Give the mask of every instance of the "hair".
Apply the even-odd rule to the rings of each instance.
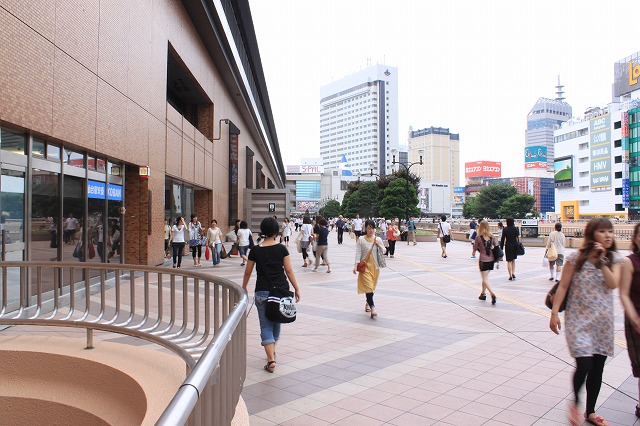
[[[303,224],[311,224],[312,222],[310,217],[306,215],[303,218]]]
[[[285,222],[289,222],[289,218],[285,217],[284,220]]]
[[[444,223],[445,221],[446,223],[447,217],[446,215],[442,215],[441,218],[441,219]]]
[[[177,226],[183,218],[182,216],[178,216],[176,219],[175,225]]]
[[[575,270],[580,271],[582,267],[587,260],[593,249],[595,242],[595,234],[597,230],[604,229],[613,230],[613,225],[611,221],[605,218],[592,218],[587,224],[584,231],[584,241],[581,248],[578,250],[579,254],[576,263]],[[610,248],[606,249],[605,257],[608,261],[612,265],[613,252],[617,250],[616,245],[614,240]]]
[[[272,217],[267,217],[262,220],[260,227],[260,236],[263,238],[267,238],[272,237],[278,234],[279,228],[278,222]],[[242,222],[245,223],[247,222]]]
[[[493,236],[490,230],[489,224],[488,221],[481,221],[480,223],[479,221],[478,235],[482,237],[490,238]]]
[[[244,220],[240,222],[240,228],[243,229],[247,229],[248,227],[248,223]]]
[[[497,224],[498,228],[504,228],[504,226],[501,221],[498,221]]]
[[[640,223],[637,223],[634,228],[632,237],[631,242],[631,248],[633,253],[639,256],[640,256],[640,249],[637,244],[635,240],[638,235],[638,233],[640,230]]]
[[[216,219],[212,219],[211,221],[212,225],[213,223],[217,224],[217,220]]]
[[[320,221],[324,219],[324,217],[320,215],[317,215],[315,218],[316,223],[319,224]]]
[[[191,221],[193,221],[193,219],[197,219],[197,215],[195,214],[191,214]]]
[[[366,230],[367,227],[372,227],[374,230],[376,227],[376,225],[374,221],[370,219],[367,219],[364,224]]]
[[[562,228],[562,224],[558,222],[554,226],[555,230],[559,232]]]
[[[327,220],[325,218],[321,217],[319,217],[319,219],[317,221],[318,225],[323,226],[327,226]]]
[[[515,222],[513,217],[510,217],[506,219],[506,223],[508,227],[511,226],[511,227],[515,226]]]

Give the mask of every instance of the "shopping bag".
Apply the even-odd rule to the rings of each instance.
[[[208,245],[206,247],[205,254],[205,258],[206,260],[210,260],[210,249]]]
[[[543,267],[545,268],[549,268],[549,261],[547,257],[543,257],[542,264]]]
[[[227,252],[223,244],[221,247],[221,253],[220,258],[223,259],[227,258]]]
[[[94,244],[91,242],[89,242],[88,245],[88,257],[89,259],[93,259],[94,258],[96,254]]]

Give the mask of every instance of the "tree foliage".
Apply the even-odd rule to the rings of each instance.
[[[528,214],[533,213],[533,209],[535,202],[535,198],[528,194],[515,194],[503,202],[497,212],[500,217],[505,217],[524,218]]]
[[[384,197],[380,205],[379,215],[388,218],[405,218],[407,211],[410,216],[418,216],[420,212],[417,206],[419,201],[416,188],[410,184],[403,178],[397,178],[389,182],[384,191]]]
[[[356,214],[360,214],[361,217],[372,217],[377,216],[378,212],[379,204],[378,190],[375,182],[359,182],[358,185],[354,185],[354,190],[350,191],[351,188],[348,189],[343,199],[342,208],[342,213],[348,217],[355,217]]]
[[[517,189],[511,185],[503,184],[495,184],[483,188],[475,197],[469,197],[465,203],[463,210],[463,215],[468,218],[471,217],[497,217],[500,206],[510,197],[517,194]]]
[[[328,200],[324,207],[320,209],[319,214],[326,218],[336,217],[340,214],[341,208],[340,203],[336,200]]]

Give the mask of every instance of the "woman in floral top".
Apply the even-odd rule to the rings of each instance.
[[[584,242],[579,251],[569,255],[555,296],[550,322],[550,329],[558,335],[561,325],[558,312],[564,298],[568,297],[565,316],[567,342],[571,356],[576,359],[576,368],[573,378],[573,386],[575,403],[570,405],[569,420],[572,425],[582,425],[582,419],[578,407],[580,390],[586,379],[586,410],[583,416],[589,423],[600,426],[609,424],[595,413],[595,406],[602,382],[602,376],[606,358],[614,355],[614,318],[612,290],[618,286],[620,275],[622,258],[616,251],[612,222],[603,218],[596,218],[589,221],[584,232]]]

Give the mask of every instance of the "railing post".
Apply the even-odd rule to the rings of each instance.
[[[93,343],[93,329],[91,329],[87,328],[87,347],[86,345],[85,349],[92,349],[94,348]]]

